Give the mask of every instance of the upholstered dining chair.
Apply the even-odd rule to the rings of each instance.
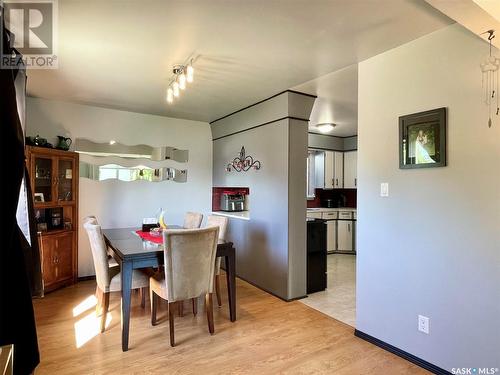
[[[91,250],[95,268],[97,285],[96,292],[99,302],[96,308],[97,314],[102,313],[101,318],[100,327],[101,333],[104,332],[107,313],[109,306],[109,296],[111,292],[117,292],[121,291],[121,276],[119,267],[110,267],[108,260],[107,248],[101,228],[96,219],[89,218],[83,225],[88,235],[91,247]],[[141,288],[142,296],[141,306],[145,307],[145,297],[149,283],[149,275],[141,270],[133,270],[132,279],[132,289],[137,289]]]
[[[184,221],[183,228],[186,229],[193,229],[200,228],[203,217],[204,216],[200,213],[192,212],[186,212],[186,213],[184,217]]]
[[[208,326],[210,334],[214,334],[213,310],[212,293],[213,295],[215,264],[219,227],[214,227],[197,229],[165,230],[163,234],[164,242],[164,271],[156,274],[150,278],[151,324],[156,326],[156,320],[158,297],[168,301],[168,309],[170,340],[170,345],[175,347],[174,328],[174,309],[180,305],[183,301],[191,299],[194,303],[195,299],[204,294],[205,298]]]
[[[223,216],[215,215],[208,215],[207,220],[206,227],[211,227],[215,226],[219,227],[219,234],[218,239],[225,241],[226,239],[226,234],[228,222],[228,218]],[[215,288],[218,305],[219,307],[222,305],[221,300],[220,283],[220,279],[221,257],[216,258],[215,271]]]
[[[118,264],[114,258],[112,256],[112,252],[107,246],[108,262],[110,267],[114,267],[118,266]],[[99,224],[99,223],[96,216],[92,215],[89,215],[83,218],[83,222],[84,224],[87,222],[94,222],[95,224]]]

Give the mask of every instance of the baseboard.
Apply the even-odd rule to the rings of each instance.
[[[96,276],[94,275],[89,275],[91,276],[86,276],[78,277],[78,282],[84,281],[95,280],[96,278]]]
[[[426,370],[438,375],[451,375],[451,373],[422,359],[411,354],[396,347],[376,338],[356,329],[355,328],[354,335],[371,343],[379,347],[413,363]]]

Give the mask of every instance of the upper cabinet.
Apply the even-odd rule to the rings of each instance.
[[[343,179],[344,168],[343,165],[343,152],[331,151],[325,151],[325,179],[324,177],[325,184],[325,188],[344,188]]]
[[[31,176],[34,193],[35,206],[48,206],[52,204],[70,204],[74,203],[77,177],[75,173],[77,154],[47,149],[37,149],[36,152],[31,152],[30,171],[32,171]]]
[[[357,151],[350,151],[344,153],[344,188],[357,188]]]

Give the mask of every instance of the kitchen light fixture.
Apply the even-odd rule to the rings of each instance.
[[[173,103],[174,97],[178,98],[180,94],[180,90],[185,90],[187,86],[186,83],[192,83],[194,75],[194,69],[192,65],[193,61],[194,60],[190,59],[189,63],[184,65],[174,65],[172,70],[173,76],[170,81],[167,91],[166,99],[168,103]]]
[[[114,140],[110,140],[109,143],[111,145],[113,145],[117,142]]]
[[[323,123],[315,125],[316,129],[322,133],[327,133],[333,130],[336,125],[337,124],[331,123]]]

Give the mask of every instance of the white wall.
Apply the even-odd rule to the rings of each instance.
[[[481,100],[481,76],[479,64],[489,51],[484,42],[458,25],[453,25],[359,64],[358,202],[357,329],[375,337],[449,371],[454,367],[500,367],[500,118],[495,116],[493,128],[487,128],[488,110]],[[398,116],[438,108],[448,107],[448,167],[404,171],[398,168]],[[430,317],[430,335],[417,332],[417,314]],[[379,196],[380,182],[389,182],[390,197],[384,199]]]
[[[146,144],[153,146],[170,146],[189,150],[189,163],[180,163],[172,161],[162,162],[145,162],[141,160],[140,164],[170,166],[182,169],[188,168],[188,183],[180,183],[168,181],[156,183],[142,181],[124,182],[113,180],[99,182],[80,178],[79,215],[80,219],[91,214],[96,215],[104,228],[131,226],[140,226],[143,217],[150,217],[155,215],[160,207],[166,210],[168,223],[182,223],[184,213],[190,209],[207,214],[211,209],[212,163],[212,145],[210,128],[208,123],[169,118],[40,99],[28,98],[27,105],[27,135],[39,135],[56,144],[56,135],[68,135],[73,139],[81,137],[100,142],[107,142],[112,139],[127,145]],[[93,264],[87,237],[80,223],[79,230],[79,276],[85,276],[94,274]],[[81,155],[80,159],[91,162],[120,161],[116,158],[106,158],[102,159]],[[130,165],[122,159],[121,164]]]

